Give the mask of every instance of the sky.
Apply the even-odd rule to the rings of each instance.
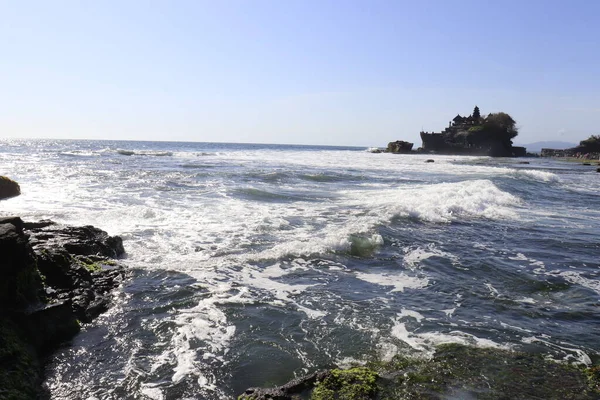
[[[553,139],[576,143],[600,130],[600,0],[521,0],[517,1],[423,0],[315,0],[77,1],[0,0],[0,137],[159,140],[217,142],[384,146],[392,140],[408,140],[420,145],[419,131],[441,131],[456,114],[469,115],[477,104],[483,114],[500,111],[508,112],[519,125],[518,144]]]

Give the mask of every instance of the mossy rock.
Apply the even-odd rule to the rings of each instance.
[[[371,399],[377,390],[377,383],[378,374],[374,371],[365,367],[356,367],[347,370],[339,369],[335,369],[322,381],[317,383],[311,395],[311,400],[332,400],[336,399],[343,400],[354,400]]]
[[[439,345],[432,358],[422,358],[397,355],[390,361],[377,360],[360,367],[322,371],[322,375],[316,382],[307,378],[298,380],[309,385],[310,400],[322,400],[371,399],[376,400],[399,399],[481,399],[485,400],[508,399],[524,400],[529,399],[583,400],[600,399],[600,365],[588,367],[556,362],[546,359],[542,355],[491,348],[482,348],[453,344]],[[248,392],[239,399],[293,399],[304,392],[281,389],[290,388],[287,383],[279,388]]]
[[[460,398],[497,399],[600,399],[600,373],[597,367],[587,368],[546,360],[542,355],[509,351],[490,348],[481,348],[452,344],[438,345],[434,358],[428,360],[407,358],[398,356],[388,363],[380,363],[376,369],[386,378],[380,386],[381,398],[423,399]]]

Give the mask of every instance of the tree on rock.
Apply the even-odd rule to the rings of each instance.
[[[466,140],[474,147],[484,150],[489,154],[495,156],[508,156],[512,155],[512,139],[517,136],[518,132],[515,120],[509,114],[502,112],[492,113],[480,120],[480,124],[469,128]]]
[[[488,114],[483,123],[484,130],[501,140],[510,142],[515,137],[518,135],[518,131],[516,127],[516,122],[509,114],[502,112]]]
[[[481,118],[479,106],[475,106],[472,116],[475,120],[479,120]]]
[[[592,135],[587,139],[583,140],[580,142],[580,146],[584,151],[593,152],[600,152],[600,135]]]

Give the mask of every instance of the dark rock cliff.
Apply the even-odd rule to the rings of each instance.
[[[37,223],[25,223],[18,217],[0,218],[0,333],[0,399],[34,399],[40,396],[40,386],[42,379],[42,358],[80,331],[80,322],[89,322],[110,306],[109,292],[120,284],[127,272],[114,258],[124,255],[124,251],[121,239],[91,226],[77,228],[61,226],[49,221]]]

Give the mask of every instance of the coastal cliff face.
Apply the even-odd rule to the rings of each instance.
[[[456,136],[445,135],[441,133],[431,133],[421,132],[422,148],[424,152],[453,155],[476,155],[498,157],[522,157],[526,155],[526,149],[523,147],[512,146],[512,144],[497,140],[492,140],[476,145],[468,141],[466,132],[461,132]]]
[[[121,283],[126,273],[125,268],[113,259],[122,255],[124,251],[121,238],[111,237],[105,232],[90,226],[77,228],[61,226],[49,221],[34,223],[25,223],[18,217],[0,218],[0,300],[0,399],[33,399],[40,396],[42,358],[79,332],[81,322],[89,322],[110,306],[109,292]]]

